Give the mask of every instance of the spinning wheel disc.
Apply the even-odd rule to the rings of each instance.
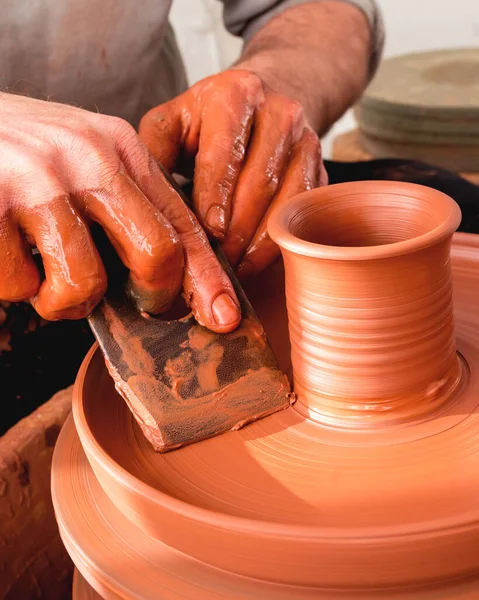
[[[479,320],[470,306],[479,291],[479,244],[474,236],[456,234],[452,254],[457,342],[467,373],[462,391],[430,419],[371,431],[345,431],[307,421],[292,408],[234,432],[164,455],[155,454],[144,440],[122,400],[116,394],[98,353],[91,353],[81,373],[74,401],[75,422],[85,451],[106,496],[90,470],[73,435],[71,425],[63,433],[55,455],[53,489],[56,509],[63,538],[74,560],[89,558],[88,568],[107,581],[110,590],[126,584],[130,593],[146,599],[152,596],[144,581],[133,583],[135,570],[155,582],[156,589],[171,589],[172,599],[186,580],[177,581],[180,572],[189,582],[211,580],[211,589],[202,597],[257,598],[302,598],[335,596],[376,598],[371,589],[426,585],[479,574],[479,421],[478,414]],[[471,583],[454,590],[455,598],[474,598],[478,588]],[[442,586],[441,591],[419,591],[416,598],[451,598]],[[388,591],[384,598],[415,598],[412,592]],[[202,598],[199,590],[187,586],[183,597]],[[120,567],[114,553],[121,552],[122,562]],[[85,533],[85,518],[90,524],[90,534]],[[245,580],[241,574],[258,580]]]
[[[75,568],[73,577],[72,600],[102,600],[100,595],[95,591],[83,577],[79,571]]]
[[[465,581],[450,586],[420,590],[408,589],[406,593],[398,590],[329,591],[303,587],[284,586],[237,576],[204,564],[170,548],[140,531],[118,511],[100,487],[82,449],[71,417],[62,430],[54,458],[52,487],[55,509],[62,539],[76,566],[82,575],[105,600],[140,598],[144,600],[226,600],[318,600],[451,600],[476,600],[478,583]]]

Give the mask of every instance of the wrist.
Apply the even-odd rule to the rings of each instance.
[[[266,84],[277,92],[285,95],[290,96],[294,93],[294,86],[287,76],[285,78],[285,73],[278,68],[278,60],[274,52],[263,51],[252,56],[245,58],[241,58],[233,65],[233,69],[249,71],[254,73],[260,77]]]
[[[367,82],[371,53],[371,29],[363,11],[349,3],[325,0],[321,2],[308,2],[288,9],[271,20],[250,39],[244,49],[242,56],[233,68],[246,69],[255,73],[269,86],[277,92],[301,103],[310,126],[321,136],[336,121],[359,96]]]
[[[304,110],[306,119],[313,129],[320,131],[328,126],[325,120],[327,102],[323,95],[319,93],[313,94],[309,93],[306,86],[304,86],[300,78],[294,76],[289,70],[284,68],[278,69],[278,65],[282,63],[278,58],[278,52],[271,52],[264,50],[246,58],[241,58],[230,69],[250,71],[256,75],[270,88],[274,91],[300,103]]]

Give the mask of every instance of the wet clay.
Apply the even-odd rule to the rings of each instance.
[[[57,516],[62,539],[75,564],[102,598],[139,598],[153,600],[177,600],[186,598],[190,600],[253,600],[452,600],[475,600],[477,596],[477,582],[466,580],[424,588],[413,588],[392,590],[370,589],[361,591],[347,588],[331,590],[300,586],[290,586],[242,577],[211,567],[175,550],[156,539],[143,533],[115,507],[100,486],[82,449],[71,419],[62,433],[54,463],[55,473],[61,469],[69,475],[61,481],[54,481],[55,505],[63,507]],[[343,571],[343,575],[348,576],[342,557],[336,553],[330,557],[328,564]],[[356,552],[364,552],[368,539],[356,540]],[[235,551],[230,539],[230,553]]]
[[[332,186],[297,197],[270,222],[270,233],[283,249],[295,385],[299,382],[297,404],[247,427],[164,455],[155,454],[113,386],[98,350],[92,349],[79,374],[72,407],[78,438],[70,421],[62,433],[54,457],[52,490],[60,532],[73,561],[94,587],[123,597],[156,598],[161,590],[164,598],[231,599],[437,600],[477,598],[479,569],[479,435],[479,320],[471,306],[479,291],[479,241],[472,235],[456,233],[448,260],[450,238],[459,218],[455,204],[442,194],[410,184],[379,184]],[[335,217],[333,207],[345,202],[354,218]],[[313,206],[328,213],[327,228],[308,211]],[[345,287],[332,263],[349,271],[351,287]],[[378,283],[378,262],[394,275]],[[349,381],[341,357],[348,361],[355,378]],[[258,313],[267,312],[258,295]],[[398,394],[394,394],[389,379],[395,378]],[[389,343],[391,361],[383,361]],[[305,257],[312,265],[304,269]]]
[[[292,397],[289,381],[281,371],[268,343],[262,327],[249,306],[244,306],[244,316],[237,330],[226,335],[220,335],[199,326],[191,314],[178,321],[161,321],[140,317],[135,307],[121,305],[121,297],[104,299],[100,308],[101,314],[95,324],[107,367],[116,387],[135,417],[145,436],[155,450],[163,452],[241,427],[250,422],[290,406]]]
[[[424,188],[385,182],[381,184],[379,193],[374,182],[329,186],[327,193],[298,195],[288,208],[276,213],[269,223],[270,234],[282,249],[286,274],[287,301],[294,376],[294,389],[300,404],[310,416],[324,423],[367,427],[381,423],[392,423],[429,414],[452,396],[460,384],[461,366],[456,352],[452,307],[452,286],[449,256],[452,235],[459,225],[461,217],[459,207],[443,194]]]

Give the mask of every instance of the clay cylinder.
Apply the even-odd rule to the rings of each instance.
[[[460,223],[460,209],[451,198],[435,190],[414,184],[391,182],[363,182],[333,185],[310,191],[295,197],[274,212],[268,224],[269,234],[280,247],[284,259],[291,353],[298,410],[323,423],[358,427],[401,422],[428,416],[454,396],[461,380],[462,367],[456,352],[452,305],[452,287],[449,254],[452,235]]]

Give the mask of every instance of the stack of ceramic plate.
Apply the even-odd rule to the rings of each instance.
[[[463,49],[429,52],[396,57],[384,61],[372,83],[365,93],[356,110],[356,115],[361,135],[361,146],[376,158],[391,157],[418,159],[459,172],[479,172],[479,49]]]

